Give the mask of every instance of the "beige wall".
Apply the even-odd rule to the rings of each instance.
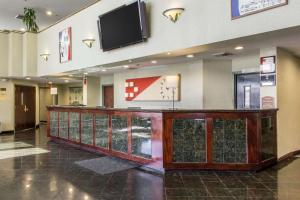
[[[15,99],[15,95],[14,91],[15,85],[19,85],[32,86],[36,88],[36,125],[39,124],[39,89],[37,84],[29,82],[23,81],[13,80],[15,81],[0,82],[0,87],[6,87],[8,92],[7,91],[7,95],[4,100],[0,100],[0,120],[3,124],[3,131],[10,131],[14,130],[15,119],[14,106]]]
[[[23,63],[23,40],[22,36],[24,35],[17,33],[9,33],[9,49],[8,47],[9,55],[8,54],[9,61],[8,59],[9,76],[22,76],[23,74],[23,67],[22,69]]]
[[[40,93],[38,94],[40,94],[39,99],[40,105],[39,103],[40,120],[41,121],[47,121],[47,106],[51,105],[52,103],[52,97],[50,93],[50,88],[39,88]]]
[[[6,81],[8,82],[0,82],[0,88],[6,88],[7,92],[5,97],[1,97],[0,100],[0,121],[2,125],[2,131],[9,131],[14,130],[14,86],[12,82],[10,81]]]
[[[23,34],[23,76],[35,76],[37,73],[37,34],[27,32]]]
[[[204,60],[203,65],[203,109],[234,109],[234,94],[233,90],[234,86],[234,77],[232,71],[232,60]]]
[[[299,124],[300,116],[300,77],[300,59],[296,57],[282,49],[278,49],[277,56],[278,54],[277,73],[277,91],[278,109],[279,107],[277,124],[278,130],[278,156],[280,157],[290,152],[300,149],[300,122]]]
[[[8,34],[2,33],[0,33],[0,76],[7,76],[8,72]]]

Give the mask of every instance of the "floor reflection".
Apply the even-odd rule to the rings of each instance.
[[[11,200],[17,200],[21,199],[26,200],[46,200],[50,199],[61,200],[75,199],[82,200],[103,199],[112,200],[130,200],[134,199],[139,200],[171,200],[176,199],[183,200],[208,199],[212,200],[223,199],[280,199],[289,200],[300,199],[300,158],[295,157],[272,168],[258,173],[242,172],[185,171],[174,171],[166,173],[164,176],[150,173],[135,169],[130,169],[113,173],[102,175],[81,167],[75,164],[76,162],[91,159],[99,158],[102,155],[97,155],[79,150],[66,145],[60,145],[55,143],[49,142],[46,136],[46,127],[41,125],[41,128],[35,131],[29,131],[10,135],[0,136],[0,183],[0,199]],[[48,151],[44,153],[40,153],[40,151]],[[35,152],[39,154],[31,154]],[[7,156],[6,160],[3,156]]]

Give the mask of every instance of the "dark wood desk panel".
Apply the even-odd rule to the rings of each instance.
[[[276,110],[147,110],[125,109],[111,109],[63,106],[50,106],[48,110],[48,136],[57,141],[61,141],[82,147],[84,149],[137,162],[148,168],[160,171],[176,169],[204,169],[227,170],[258,170],[277,162]]]

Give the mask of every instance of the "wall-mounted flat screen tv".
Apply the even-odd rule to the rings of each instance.
[[[99,16],[98,24],[100,39],[101,47],[103,51],[107,51],[118,48],[146,41],[149,36],[149,32],[147,26],[146,7],[145,3],[138,0],[135,2],[128,5],[125,5],[118,8],[109,12]]]

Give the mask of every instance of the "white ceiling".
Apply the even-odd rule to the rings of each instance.
[[[19,31],[20,29],[25,27],[20,19],[16,19],[15,16],[19,14],[23,14],[24,7],[29,7],[35,9],[37,13],[37,23],[40,29],[41,30],[78,11],[100,0],[0,0],[0,30],[15,30]],[[53,12],[53,16],[47,16],[45,12],[49,10]]]

